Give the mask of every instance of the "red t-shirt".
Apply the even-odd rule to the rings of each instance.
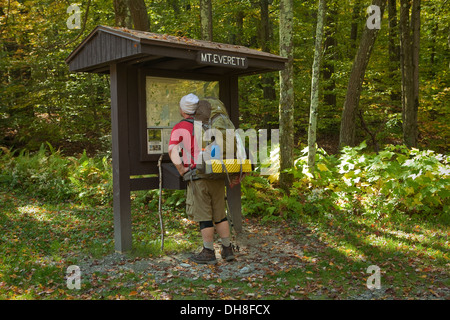
[[[188,167],[191,163],[191,167],[195,168],[195,159],[197,159],[199,153],[199,149],[195,139],[194,140],[193,132],[194,128],[193,124],[187,121],[181,121],[175,125],[172,130],[169,143],[169,147],[172,145],[180,145],[182,148],[182,159],[185,167]]]

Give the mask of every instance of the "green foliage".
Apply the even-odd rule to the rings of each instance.
[[[60,0],[54,1],[0,1],[0,18],[2,26],[0,33],[0,95],[2,103],[0,105],[0,129],[1,135],[0,144],[17,149],[25,148],[31,151],[37,151],[42,143],[49,142],[54,146],[63,147],[66,154],[73,154],[86,148],[91,153],[105,150],[102,138],[110,133],[109,118],[109,86],[108,77],[88,74],[71,74],[68,69],[65,60],[79,40],[88,35],[92,28],[98,24],[105,24],[107,20],[113,18],[112,2],[102,0],[91,3],[86,26],[83,30],[69,30],[66,25],[68,3]],[[82,19],[87,10],[87,0],[79,3]]]
[[[340,155],[328,155],[322,148],[317,151],[315,168],[311,171],[307,164],[307,149],[302,150],[302,154],[295,162],[295,168],[291,170],[295,180],[289,195],[283,193],[272,185],[263,177],[252,177],[244,179],[243,196],[244,214],[262,215],[266,219],[293,217],[303,214],[320,214],[329,218],[338,212],[360,215],[389,216],[400,212],[425,217],[429,215],[438,216],[446,223],[450,223],[450,168],[448,157],[430,150],[409,149],[403,146],[390,145],[377,154],[364,152],[367,147],[365,141],[355,148],[345,147]]]
[[[350,210],[379,215],[390,214],[400,211],[415,214],[425,215],[429,214],[440,215],[447,220],[449,214],[450,184],[450,168],[447,157],[430,150],[419,151],[418,149],[409,149],[403,146],[388,146],[378,154],[363,154],[357,150],[350,148],[344,148],[338,173],[341,178],[341,183],[337,184],[334,190],[341,198],[348,201],[341,201],[341,206]],[[360,207],[351,206],[356,201]],[[364,143],[359,147],[364,149]]]
[[[106,204],[111,202],[112,196],[112,177],[111,162],[105,157],[99,159],[87,157],[85,151],[80,158],[69,158],[72,165],[68,168],[72,169],[69,173],[68,178],[74,187],[74,192],[83,203],[95,203]]]
[[[267,218],[265,219],[272,219],[278,212],[279,214],[277,200],[280,196],[280,191],[272,187],[266,178],[255,175],[248,175],[243,181],[241,186],[242,196],[242,211],[243,215],[260,215]]]
[[[112,198],[112,174],[111,163],[106,157],[100,158],[90,158],[84,153],[79,157],[63,157],[59,150],[55,151],[51,145],[41,146],[38,152],[32,153],[23,149],[17,156],[3,148],[3,154],[0,158],[0,184],[6,188],[26,193],[31,196],[44,199],[49,202],[76,201],[86,204],[108,204]]]
[[[285,193],[264,176],[250,175],[245,178],[242,184],[242,197],[243,215],[259,215],[266,221],[291,218],[295,219],[303,215],[319,214],[330,216],[339,211],[357,215],[366,214],[380,216],[395,214],[399,212],[422,216],[432,215],[441,217],[445,221],[450,221],[450,167],[447,156],[428,150],[409,149],[403,146],[388,146],[378,154],[365,152],[366,145],[364,141],[359,147],[345,147],[340,155],[328,155],[324,150],[319,149],[316,156],[316,166],[312,172],[307,165],[307,149],[303,149],[295,164],[295,168],[291,170],[295,180],[289,194]],[[41,146],[38,152],[21,151],[16,155],[3,147],[0,157],[0,183],[4,188],[21,192],[51,202],[74,201],[83,204],[99,205],[110,204],[112,200],[112,173],[110,160],[106,158],[90,158],[84,153],[78,157],[64,157],[49,144]],[[167,208],[184,208],[185,194],[183,190],[163,190],[163,205]],[[156,189],[135,194],[136,203],[153,210],[158,210],[158,193]]]

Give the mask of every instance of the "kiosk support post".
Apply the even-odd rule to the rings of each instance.
[[[227,111],[231,120],[237,129],[239,126],[239,97],[238,76],[230,76],[228,77],[224,77],[220,82],[220,99],[224,102],[227,107]],[[234,229],[237,234],[242,232],[241,194],[241,185],[240,184],[231,188],[227,187],[227,199]]]
[[[112,153],[113,175],[113,198],[114,228],[115,250],[122,253],[131,249],[132,245],[131,210],[130,189],[130,169],[128,143],[129,143],[128,134],[128,116],[127,93],[127,69],[125,64],[112,64],[110,71],[111,109],[112,133]]]

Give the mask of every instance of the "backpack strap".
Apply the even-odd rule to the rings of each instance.
[[[183,142],[182,142],[178,144],[181,149],[188,155],[192,158],[191,159],[195,161],[195,159],[193,155],[191,154],[191,150],[188,151],[184,146]],[[184,121],[194,124],[194,119],[190,118],[185,118],[179,121],[180,124],[183,120]],[[194,137],[194,129],[192,132],[192,137]]]
[[[194,119],[192,118],[185,118],[180,121],[180,122],[184,121],[194,124]]]
[[[191,169],[190,165],[189,167],[189,171],[186,172],[183,176],[183,180],[187,182],[197,180],[201,178],[197,175],[197,169]],[[191,157],[191,159],[195,161],[195,159],[191,153],[191,151],[186,150],[183,144],[180,145],[180,146],[184,151],[187,154]],[[190,118],[185,118],[180,121],[180,122],[185,121],[191,123],[194,127],[194,119]],[[192,131],[192,137],[194,137],[194,128]]]
[[[195,119],[191,118],[185,118],[180,121],[180,122],[185,121],[190,123],[194,126]],[[210,127],[209,125],[202,122],[202,126],[205,131],[211,128]],[[195,131],[193,129],[193,136]]]

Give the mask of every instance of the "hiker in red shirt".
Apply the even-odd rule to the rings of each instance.
[[[186,203],[186,211],[189,218],[199,223],[203,242],[203,250],[198,254],[192,256],[191,260],[197,263],[208,264],[213,264],[217,263],[214,247],[214,237],[215,227],[221,239],[222,244],[221,257],[227,261],[234,260],[234,256],[232,246],[230,242],[230,231],[228,222],[225,211],[225,183],[224,179],[206,179],[205,178],[188,181]],[[203,137],[194,137],[194,125],[190,122],[182,120],[174,126],[171,135],[169,145],[169,155],[181,176],[190,170],[195,168],[195,162],[200,152],[200,148],[196,140]],[[199,98],[195,95],[191,93],[181,98],[180,103],[180,113],[183,119],[193,118],[198,106]],[[180,148],[183,152],[180,158]]]

